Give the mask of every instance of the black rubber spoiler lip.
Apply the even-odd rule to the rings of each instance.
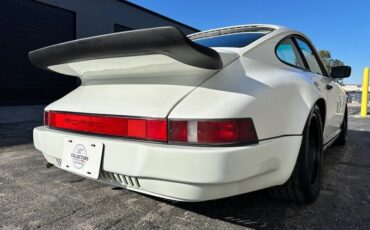
[[[155,54],[163,54],[185,64],[200,68],[216,70],[221,69],[223,65],[220,55],[214,50],[191,41],[180,31],[174,27],[156,27],[158,28],[143,29],[123,32],[104,35],[80,39],[54,45],[29,52],[29,58],[32,64],[42,69],[46,69],[50,66],[88,60],[108,58],[121,57],[137,56]]]

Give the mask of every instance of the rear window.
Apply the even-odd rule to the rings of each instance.
[[[199,39],[193,40],[195,42],[201,45],[208,47],[235,47],[237,48],[246,46],[265,35],[267,33],[255,32],[248,32],[246,33],[239,33],[224,35],[218,36]]]

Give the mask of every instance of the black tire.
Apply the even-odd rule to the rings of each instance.
[[[337,139],[336,138],[335,144],[338,145],[345,145],[347,141],[348,124],[348,113],[347,106],[346,104],[345,112],[343,120],[341,127],[341,132]]]
[[[307,120],[303,133],[302,141],[297,161],[291,176],[285,184],[274,187],[268,190],[269,195],[280,200],[281,200],[305,204],[315,201],[319,195],[322,181],[323,153],[323,132],[321,116],[319,108],[316,104],[310,113],[310,114]]]

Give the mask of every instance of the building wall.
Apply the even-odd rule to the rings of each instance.
[[[182,30],[186,34],[195,33],[197,30],[189,27],[165,17],[154,14],[137,7],[123,0],[43,0],[37,0],[40,2],[67,9],[76,12],[76,21],[77,25],[76,36],[78,38],[86,37],[101,34],[112,33],[116,24],[126,27],[136,29],[155,27],[166,25],[170,25],[175,26]]]
[[[38,69],[30,64],[28,57],[28,52],[43,47],[79,38],[127,30],[170,25],[178,27],[186,34],[197,32],[195,29],[123,0],[0,0],[0,29],[1,33],[0,46],[1,53],[0,60],[0,105],[43,104],[49,103],[63,96],[78,86],[78,79]]]
[[[362,85],[356,85],[350,84],[352,85],[344,85],[343,87],[347,93],[348,97],[348,103],[356,104],[360,104],[362,99]],[[370,86],[368,90],[369,91],[368,98],[370,98]],[[370,105],[370,100],[368,102]]]
[[[348,85],[343,85],[344,90],[347,92],[362,92],[362,85],[346,84]],[[370,91],[370,86],[368,89],[369,93]]]
[[[28,52],[35,49],[75,38],[75,13],[67,10],[54,7],[30,0],[0,0],[0,29],[1,33],[0,38],[0,105],[9,105],[41,103],[47,103],[61,97],[76,86],[76,79],[73,77],[63,76],[38,69],[31,65],[28,59]]]

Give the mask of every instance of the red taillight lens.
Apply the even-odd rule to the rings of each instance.
[[[47,126],[49,125],[49,112],[48,111],[44,111],[44,125]]]
[[[147,138],[145,139],[152,140],[156,140],[167,141],[167,120],[147,120],[146,123]]]
[[[157,141],[182,144],[215,145],[232,145],[258,143],[258,139],[252,119],[248,118],[244,119],[206,120],[176,120],[158,119],[133,118],[129,117],[84,114],[50,111],[44,111],[44,125],[54,128],[73,131],[113,136],[136,139]]]
[[[188,122],[186,121],[173,121],[169,122],[170,126],[170,133],[169,135],[170,141],[177,142],[181,142],[186,143],[188,140],[188,134],[187,130]]]
[[[106,135],[138,139],[160,141],[167,142],[167,119],[149,119],[139,118],[141,119],[133,118],[98,115],[79,114],[60,112],[48,112],[48,121],[49,127],[82,132]]]
[[[169,141],[173,143],[182,143],[212,145],[244,144],[251,143],[257,143],[258,139],[256,133],[252,119],[247,118],[247,119],[216,120],[184,121],[172,120],[169,124],[170,130]]]

